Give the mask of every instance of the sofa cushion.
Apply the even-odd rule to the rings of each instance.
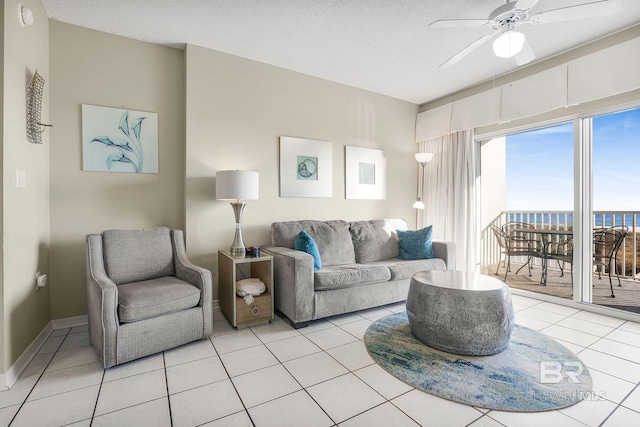
[[[447,267],[445,261],[439,258],[412,260],[404,260],[396,258],[383,260],[367,264],[365,265],[383,265],[389,268],[390,274],[390,280],[396,280],[409,279],[416,273],[420,271],[431,270],[446,270]]]
[[[350,231],[354,247],[356,262],[360,263],[364,263],[398,257],[399,255],[399,249],[398,238],[396,232],[397,229],[406,230],[406,223],[402,220],[372,220],[370,221],[359,221],[350,223]]]
[[[414,231],[398,231],[400,251],[400,258],[407,260],[425,259],[434,258],[431,238],[432,232],[432,226],[427,226],[429,227]]]
[[[110,230],[102,232],[105,271],[109,278],[117,284],[147,280],[174,274],[173,246],[171,241],[170,228],[159,228],[135,230]]]
[[[167,276],[155,279],[124,284],[118,286],[118,314],[120,323],[133,322],[163,315],[195,307],[200,301],[200,289],[173,276]]]
[[[383,281],[388,281],[391,277],[389,269],[383,265],[371,265],[351,264],[339,266],[324,268],[314,274],[314,288],[316,291],[325,290],[329,290]]]
[[[349,230],[349,224],[345,221],[339,220],[325,221],[304,220],[300,221],[276,222],[271,224],[271,237],[272,245],[294,249],[295,241],[299,232],[303,230],[307,232],[317,244],[323,266],[342,265],[355,263],[355,254]]]
[[[313,257],[314,261],[314,271],[319,271],[322,267],[322,263],[319,251],[317,245],[311,236],[303,230],[298,234],[294,244],[294,249],[305,252],[309,254]]]

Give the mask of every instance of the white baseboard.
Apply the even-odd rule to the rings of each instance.
[[[0,391],[6,390],[12,386],[36,355],[54,330],[64,329],[84,326],[88,324],[88,315],[51,320],[46,326],[12,366],[4,373],[0,375]],[[219,300],[213,300],[213,310],[220,310]]]
[[[4,374],[4,379],[3,384],[10,388],[15,383],[22,373],[37,354],[48,338],[53,330],[52,325],[50,321],[40,333],[16,361]]]
[[[18,359],[4,374],[0,374],[0,391],[10,388],[16,381],[34,358],[54,330],[70,328],[83,326],[88,324],[88,317],[85,315],[53,320],[51,320]]]
[[[88,324],[88,315],[81,315],[83,316],[78,316],[61,319],[57,319],[52,321],[52,326],[53,330],[56,330],[77,327],[84,326]]]

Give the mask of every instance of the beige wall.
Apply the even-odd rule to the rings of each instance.
[[[263,245],[269,242],[270,224],[275,221],[302,219],[342,219],[349,220],[400,217],[415,225],[415,211],[411,207],[415,200],[418,166],[413,157],[417,147],[414,142],[417,105],[238,57],[194,46],[187,46],[186,55],[186,229],[188,255],[199,265],[215,270],[218,249],[227,249],[233,240],[234,216],[228,202],[215,200],[215,175],[217,171],[230,169],[253,170],[260,173],[260,200],[247,202],[243,218],[243,233],[247,245]],[[333,198],[279,198],[279,136],[289,136],[332,141],[333,181]],[[346,200],[344,186],[344,149],[346,145],[384,150],[387,163],[387,200]]]
[[[4,335],[2,373],[11,366],[44,328],[50,320],[50,287],[35,291],[35,275],[37,271],[48,272],[50,235],[49,214],[49,160],[50,140],[48,131],[43,134],[43,144],[32,144],[26,140],[26,96],[27,76],[37,71],[46,81],[41,118],[44,123],[49,122],[49,92],[50,88],[48,35],[49,22],[39,0],[21,0],[23,4],[33,11],[35,23],[29,27],[22,27],[18,20],[18,1],[4,0],[3,117],[2,157],[3,165],[2,191],[3,231],[2,276],[3,329]],[[26,172],[27,188],[16,188],[15,174],[17,168]]]
[[[404,217],[413,225],[415,213],[411,208],[415,192],[417,166],[412,158],[416,105],[248,60],[189,45],[185,62],[184,52],[52,21],[51,28],[52,119],[55,125],[52,134],[51,171],[51,303],[53,319],[85,314],[84,235],[110,228],[125,228],[163,225],[186,228],[188,251],[196,263],[214,269],[216,250],[228,247],[233,239],[233,213],[228,203],[215,201],[215,171],[232,168],[257,170],[261,175],[261,198],[246,208],[243,223],[246,243],[261,245],[268,242],[269,225],[272,221],[301,218],[341,218],[350,219]],[[159,118],[160,150],[160,174],[143,175],[83,172],[81,154],[81,103],[157,112]],[[288,135],[333,141],[333,199],[282,199],[278,197],[278,135]],[[344,200],[344,145],[384,149],[387,157],[387,201]],[[188,88],[185,101],[185,68]],[[188,157],[185,171],[185,146]]]
[[[51,106],[53,127],[51,134],[51,319],[81,315],[86,313],[85,235],[113,228],[136,228],[160,226],[184,228],[184,153],[185,149],[184,51],[124,38],[51,20]],[[159,174],[82,172],[81,104],[89,104],[154,112],[158,114],[159,154]]]

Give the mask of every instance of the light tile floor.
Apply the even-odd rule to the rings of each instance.
[[[471,407],[445,400],[412,388],[389,374],[371,360],[362,341],[366,329],[376,319],[405,309],[402,303],[313,322],[309,327],[295,330],[279,318],[269,325],[236,332],[219,311],[215,311],[213,337],[104,371],[90,343],[86,327],[54,331],[11,390],[0,392],[0,426],[197,426],[381,426],[631,426],[640,425],[640,324],[616,319],[519,296],[513,296],[517,322],[551,336],[578,354],[590,370],[594,383],[594,397],[562,410],[537,413],[510,413]]]

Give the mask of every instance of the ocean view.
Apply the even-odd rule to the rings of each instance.
[[[506,222],[524,222],[541,225],[553,228],[569,226],[573,225],[573,212],[520,212],[506,211]],[[631,228],[633,225],[633,217],[636,216],[636,223],[640,223],[640,213],[634,212],[614,213],[594,212],[594,227],[605,227],[625,225]]]

